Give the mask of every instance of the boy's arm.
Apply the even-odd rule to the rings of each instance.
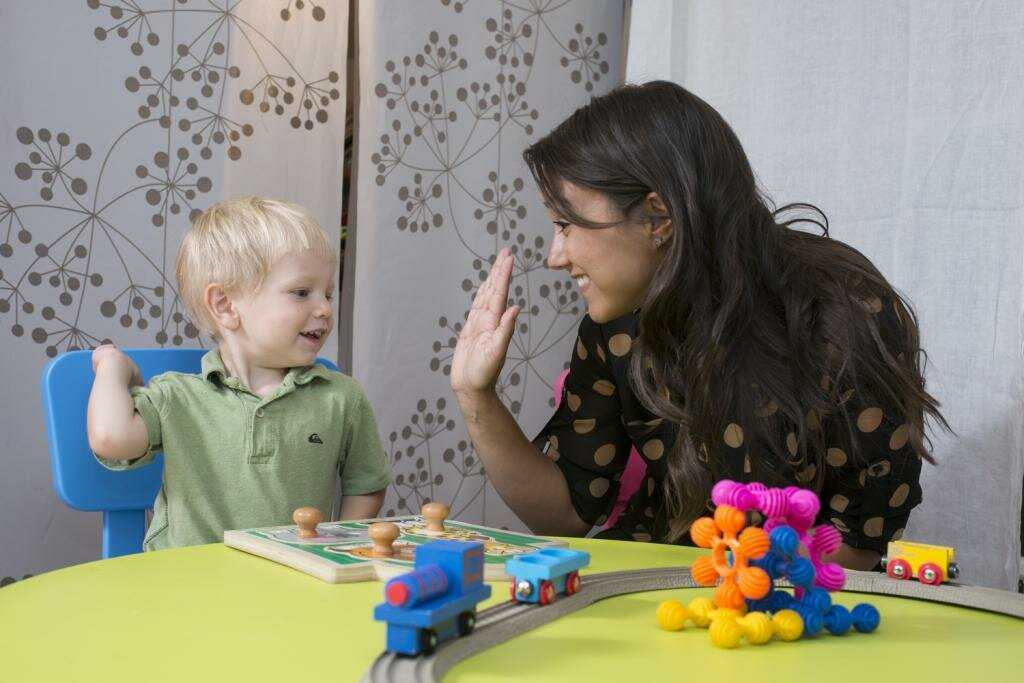
[[[384,501],[386,488],[372,493],[360,495],[346,495],[342,497],[340,512],[340,519],[344,520],[351,519],[367,519],[376,517]]]
[[[88,404],[87,423],[88,440],[91,449],[99,457],[111,460],[127,460],[143,457],[149,448],[149,439],[145,423],[136,411],[130,388],[141,384],[141,374],[137,365],[113,345],[103,345],[93,350],[92,359],[95,377]]]
[[[379,512],[384,500],[386,490],[392,479],[390,467],[379,438],[372,408],[361,388],[353,382],[350,390],[354,394],[348,404],[345,423],[348,439],[341,452],[338,472],[341,478],[341,502],[339,514],[341,519],[366,519],[375,517]]]

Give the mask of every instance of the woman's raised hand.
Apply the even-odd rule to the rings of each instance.
[[[477,292],[466,322],[461,332],[454,352],[450,376],[452,389],[457,394],[472,394],[487,391],[493,388],[502,369],[514,329],[519,307],[506,308],[509,286],[514,259],[506,247],[499,252],[487,279]]]

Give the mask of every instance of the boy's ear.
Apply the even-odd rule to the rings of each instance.
[[[213,283],[205,287],[203,301],[208,313],[215,322],[218,327],[232,331],[237,330],[240,324],[240,316],[232,298],[228,295],[220,283]]]

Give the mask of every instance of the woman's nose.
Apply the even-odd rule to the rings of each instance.
[[[566,269],[570,265],[564,251],[564,236],[556,231],[553,237],[550,247],[547,259],[547,267],[551,269]]]

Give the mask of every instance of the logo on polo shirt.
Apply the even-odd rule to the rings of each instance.
[[[323,442],[317,433],[312,433],[308,438],[309,443],[323,444]]]

